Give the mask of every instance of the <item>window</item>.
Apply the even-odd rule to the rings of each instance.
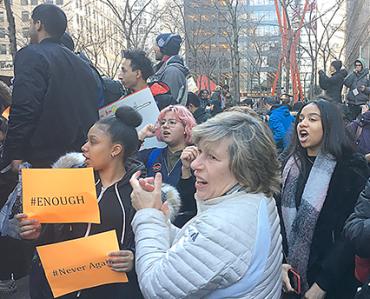
[[[21,5],[24,6],[28,5],[28,0],[21,0]]]
[[[29,12],[27,11],[22,11],[22,16],[21,17],[23,22],[28,22],[29,20]]]
[[[38,0],[31,0],[31,5],[38,5]]]
[[[0,27],[0,38],[5,38],[5,28],[4,27]]]
[[[53,0],[45,0],[45,3],[49,4],[53,4]]]
[[[26,27],[22,28],[22,34],[23,38],[28,38],[29,36],[29,28],[24,28]]]
[[[0,11],[0,22],[4,22],[4,12],[2,11]]]
[[[7,45],[5,44],[0,44],[0,54],[5,55],[7,54]]]
[[[63,0],[56,0],[56,3],[54,4],[59,5],[63,5]]]

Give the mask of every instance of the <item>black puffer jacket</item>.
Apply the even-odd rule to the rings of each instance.
[[[332,101],[337,103],[341,103],[341,96],[343,85],[344,80],[348,73],[345,69],[343,69],[336,72],[330,77],[329,77],[322,71],[319,72],[319,84],[322,89],[325,90],[325,93]]]
[[[370,258],[370,179],[369,179],[365,188],[360,195],[356,205],[354,213],[349,217],[346,224],[344,229],[345,235],[355,246],[356,254],[364,258]]]

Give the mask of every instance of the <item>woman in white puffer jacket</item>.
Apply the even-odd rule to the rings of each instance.
[[[191,165],[196,179],[195,185],[198,213],[180,230],[169,223],[161,199],[161,176],[157,175],[154,179],[138,179],[139,172],[135,174],[130,181],[133,187],[132,202],[137,212],[132,222],[136,245],[136,269],[141,290],[146,298],[228,298],[279,299],[281,294],[281,273],[282,251],[279,220],[274,200],[271,195],[279,190],[279,167],[271,134],[261,121],[249,115],[239,112],[225,112],[194,128],[193,139],[196,146],[185,149],[182,157],[184,169]]]

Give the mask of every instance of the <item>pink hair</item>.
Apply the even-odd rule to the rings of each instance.
[[[172,105],[165,107],[160,113],[157,120],[157,125],[156,134],[157,138],[159,141],[163,141],[162,138],[159,124],[163,118],[164,118],[166,113],[171,111],[175,113],[177,121],[180,121],[184,126],[185,137],[185,141],[187,145],[191,145],[192,143],[192,128],[196,126],[196,122],[191,112],[185,107],[181,105]]]

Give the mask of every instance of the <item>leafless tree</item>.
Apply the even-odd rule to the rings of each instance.
[[[116,25],[122,37],[126,44],[125,49],[138,48],[144,48],[149,36],[154,30],[158,22],[164,13],[156,0],[124,0],[119,7],[115,2],[111,0],[99,0],[110,8],[117,20]]]
[[[17,51],[17,46],[16,29],[15,20],[11,4],[12,0],[4,0],[4,4],[6,12],[8,24],[8,32],[6,33],[8,36],[10,44],[10,52],[14,63],[15,56]]]
[[[210,80],[220,82],[222,77],[221,71],[225,68],[225,63],[229,60],[224,56],[229,55],[227,50],[222,50],[221,44],[226,45],[223,37],[220,37],[225,28],[219,23],[219,17],[215,18],[208,13],[211,11],[215,11],[213,2],[207,1],[194,2],[184,7],[184,2],[179,0],[170,0],[165,3],[166,12],[163,16],[162,21],[164,31],[180,34],[184,39],[185,46],[188,65],[192,74],[196,78],[204,74]],[[229,69],[228,65],[225,69]],[[207,85],[210,86],[210,81]]]
[[[241,62],[240,58],[239,39],[241,28],[242,20],[245,15],[242,4],[239,0],[227,0],[223,1],[213,1],[214,5],[218,12],[219,16],[227,25],[227,29],[225,32],[225,38],[230,50],[231,68],[231,82],[232,92],[234,104],[240,102],[240,69],[241,71],[240,62]]]
[[[319,58],[321,58],[323,62],[323,69],[326,70],[330,59],[340,59],[342,54],[342,50],[337,53],[333,50],[333,37],[342,30],[347,19],[343,17],[340,22],[335,22],[338,18],[338,14],[345,4],[345,0],[336,0],[336,2],[324,11],[320,11],[319,9],[310,11],[304,25],[304,30],[307,36],[308,42],[307,44],[300,43],[299,47],[306,53],[309,58],[311,67],[309,97],[313,98],[315,94],[315,86],[317,86],[317,72],[319,68],[318,65]],[[322,32],[317,30],[319,24],[322,28]]]

